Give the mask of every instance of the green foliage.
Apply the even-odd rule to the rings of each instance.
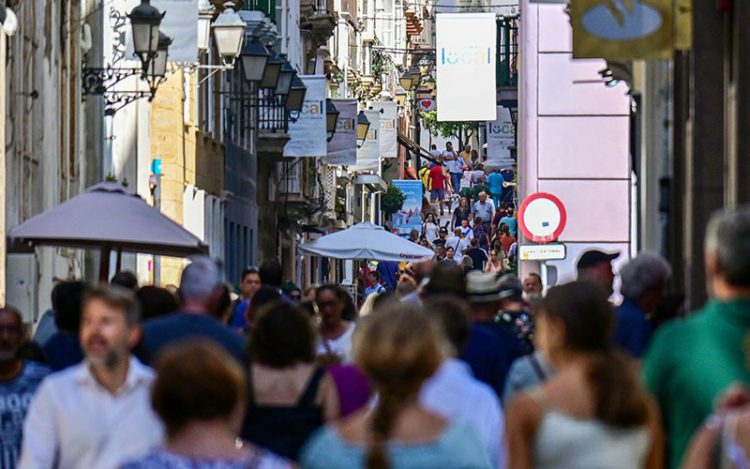
[[[381,207],[388,218],[403,207],[406,197],[402,191],[396,186],[391,184],[381,199]]]
[[[437,110],[420,112],[425,127],[434,135],[438,135],[444,138],[458,138],[461,136],[465,139],[470,136],[479,129],[479,122],[466,121],[444,122],[437,121]]]

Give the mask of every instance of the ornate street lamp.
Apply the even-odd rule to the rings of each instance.
[[[285,106],[287,110],[296,114],[295,121],[303,107],[307,88],[299,76],[295,75],[293,78],[292,84],[286,100]]]
[[[277,85],[275,89],[275,95],[285,96],[289,94],[293,79],[296,74],[295,70],[286,58],[286,54],[280,54],[280,56],[283,61],[279,74]]]
[[[148,63],[157,51],[159,40],[159,28],[164,14],[150,4],[150,0],[141,0],[141,4],[134,8],[128,16],[131,22],[133,41],[133,45],[135,53],[143,64],[143,68],[146,69]]]
[[[198,6],[199,10],[198,24],[197,41],[198,51],[205,51],[209,49],[210,36],[212,20],[213,20],[214,8],[209,0],[199,0]]]
[[[421,75],[421,76],[425,76],[429,75],[431,68],[432,65],[430,60],[427,56],[423,56],[418,63],[419,71]]]
[[[260,87],[267,89],[276,89],[280,75],[281,69],[284,63],[280,56],[274,52],[271,52],[269,60],[268,60],[261,80]]]
[[[335,133],[337,128],[337,124],[340,113],[330,98],[326,100],[326,128],[328,135],[327,141],[331,141]]]
[[[168,58],[168,49],[173,40],[163,33],[159,33],[159,40],[156,52],[149,64],[148,68],[144,70],[144,78],[150,81],[150,85],[155,88],[164,76],[165,78]]]
[[[404,107],[406,102],[407,94],[406,90],[400,85],[399,85],[396,90],[395,99],[397,106],[402,107]]]
[[[361,147],[366,139],[370,126],[370,122],[366,115],[364,111],[359,111],[357,119],[357,133],[358,147]]]
[[[246,24],[235,10],[234,2],[229,1],[224,4],[225,8],[223,12],[218,16],[213,25],[213,32],[217,50],[222,60],[226,66],[232,65],[241,52]]]
[[[256,84],[261,82],[269,59],[270,55],[266,48],[260,42],[257,37],[253,37],[252,40],[245,44],[241,57],[245,80],[251,83]]]
[[[403,72],[399,79],[399,83],[401,87],[405,90],[411,90],[413,77],[412,78],[412,74],[408,71],[404,71],[406,72]]]

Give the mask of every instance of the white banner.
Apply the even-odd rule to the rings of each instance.
[[[497,106],[497,120],[489,122],[487,122],[487,155],[488,157],[486,165],[489,168],[503,168],[512,166],[513,161],[509,147],[514,144],[514,130],[509,109],[502,106]]]
[[[519,14],[519,6],[518,2],[510,2],[506,3],[489,0],[438,0],[434,3],[435,13],[468,13],[473,11],[480,12],[491,12],[501,16],[514,16]]]
[[[437,15],[437,42],[436,53],[438,90],[437,97],[437,121],[494,121],[496,117],[496,19],[494,13],[442,13]]]
[[[198,59],[198,0],[151,0],[151,5],[165,14],[160,25],[160,31],[170,37],[173,41],[169,47],[167,59],[171,62],[181,62],[196,63]],[[132,31],[129,20],[125,18],[127,25],[125,29],[127,38],[126,42],[127,46],[126,59],[134,59],[134,51],[132,41]],[[140,4],[140,0],[128,0],[123,3],[121,13],[128,14],[132,9]]]
[[[345,166],[356,164],[357,156],[357,135],[356,131],[357,127],[357,99],[332,99],[333,103],[339,112],[336,130],[331,141],[327,145],[327,155],[323,160],[326,164],[347,165]]]
[[[377,171],[380,159],[379,157],[380,151],[379,145],[380,125],[380,112],[375,110],[366,110],[364,112],[370,123],[370,126],[365,140],[361,147],[357,149],[357,164],[349,168],[352,171],[370,170]]]
[[[394,102],[376,102],[372,104],[373,110],[382,111],[380,115],[380,126],[379,145],[381,158],[394,158],[398,156],[397,149],[397,104]]]
[[[323,157],[327,155],[327,139],[325,106],[327,79],[322,75],[300,75],[301,79],[307,88],[303,107],[296,122],[289,122],[289,131],[290,139],[285,146],[283,156],[288,157]]]

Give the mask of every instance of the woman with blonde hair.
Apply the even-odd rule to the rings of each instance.
[[[421,309],[406,303],[389,303],[362,320],[355,335],[354,352],[356,362],[369,378],[378,395],[377,406],[371,411],[363,410],[335,425],[326,427],[313,436],[304,450],[300,460],[303,468],[354,468],[383,469],[395,467],[490,468],[490,460],[481,438],[475,429],[463,423],[451,423],[418,405],[418,396],[423,382],[433,374],[443,359],[440,336]]]

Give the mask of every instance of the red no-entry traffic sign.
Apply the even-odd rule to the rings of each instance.
[[[561,200],[552,194],[539,192],[531,195],[524,200],[519,210],[518,220],[521,230],[527,238],[536,243],[548,243],[554,241],[560,236],[564,229],[567,221],[567,216],[565,208]]]

